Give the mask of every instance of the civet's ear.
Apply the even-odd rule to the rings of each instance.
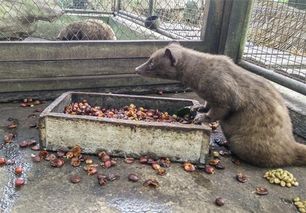
[[[175,66],[177,62],[177,58],[176,60],[174,53],[173,55],[173,50],[171,50],[168,48],[167,47],[165,51],[165,55],[170,61],[172,66]]]
[[[170,41],[168,45],[176,45],[181,46],[179,42],[180,41],[173,40],[171,41]]]

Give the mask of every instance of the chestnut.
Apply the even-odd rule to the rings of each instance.
[[[257,187],[256,190],[256,194],[261,195],[267,195],[268,193],[268,189],[264,187]]]
[[[218,159],[213,159],[209,161],[209,165],[214,166],[216,166],[219,162],[220,164],[220,160]]]
[[[22,174],[23,172],[23,168],[20,166],[19,166],[15,168],[15,174],[18,175]]]
[[[156,188],[160,186],[158,181],[154,179],[147,179],[143,184],[144,186],[149,187]]]
[[[221,169],[219,170],[224,169],[225,169],[225,166],[220,162],[218,162],[215,166],[216,169]]]
[[[81,177],[77,175],[72,175],[72,177],[71,175],[69,179],[70,181],[70,182],[75,184],[80,182],[81,181]]]
[[[159,163],[161,167],[168,168],[171,166],[171,162],[169,158],[162,158],[160,159],[159,159],[158,163]]]
[[[45,150],[41,150],[39,153],[40,158],[45,159],[49,153],[47,153],[49,152]]]
[[[124,161],[125,163],[130,164],[131,164],[135,161],[134,158],[128,157],[129,158],[125,158]]]
[[[76,167],[80,166],[81,162],[79,158],[77,157],[73,157],[71,160],[71,165],[75,167]]]
[[[112,165],[112,161],[110,160],[108,160],[104,162],[101,164],[104,168],[110,168]]]
[[[188,172],[192,172],[196,170],[195,166],[191,163],[189,162],[185,162],[183,165],[184,170]]]
[[[96,174],[97,172],[97,168],[94,166],[89,166],[87,169],[87,174],[91,176]]]
[[[140,163],[142,164],[146,164],[148,161],[148,157],[146,156],[141,156],[139,160]]]
[[[70,151],[70,153],[71,151],[74,157],[79,157],[80,156],[82,151],[81,147],[77,145],[78,146],[73,147]]]
[[[207,174],[214,174],[215,172],[214,168],[213,167],[209,165],[205,165],[204,170]]]
[[[105,178],[102,178],[98,179],[98,182],[100,186],[103,186],[107,184],[107,179]]]
[[[153,162],[152,167],[154,170],[159,170],[161,167],[159,164],[155,163],[154,164]]]
[[[51,153],[52,154],[48,154],[45,159],[47,161],[51,161],[57,159],[56,155]]]
[[[66,153],[66,158],[69,159],[73,158],[74,156],[73,152],[69,151]]]
[[[161,176],[167,175],[166,174],[166,169],[164,168],[161,168],[157,169],[156,173]]]
[[[24,185],[25,184],[25,180],[22,178],[16,178],[15,183],[15,187],[20,187]]]
[[[236,176],[236,180],[242,183],[243,183],[247,182],[248,178],[247,180],[247,176],[243,175],[242,173],[238,173]]]
[[[50,161],[50,165],[53,167],[55,167],[59,168],[63,166],[64,164],[64,160],[62,159],[56,158],[58,159],[52,160]]]
[[[139,177],[137,174],[132,173],[128,175],[128,180],[132,182],[136,182],[139,181],[140,178]]]
[[[7,161],[6,160],[5,158],[1,156],[0,159],[0,166],[1,166],[5,165]]]
[[[223,198],[219,197],[217,199],[216,197],[215,204],[218,206],[223,206],[225,204],[225,200]]]
[[[104,151],[98,153],[98,157],[104,162],[109,161],[110,160],[110,156]]]

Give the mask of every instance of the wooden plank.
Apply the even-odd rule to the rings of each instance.
[[[229,26],[230,18],[232,10],[233,2],[235,0],[226,0],[224,3],[223,14],[221,30],[220,32],[221,32],[219,43],[218,52],[223,54],[225,50],[225,47],[228,34],[228,30]]]
[[[19,92],[28,91],[51,90],[64,90],[82,89],[95,88],[104,87],[102,88],[110,87],[114,87],[135,86],[146,85],[165,84],[178,83],[175,81],[149,78],[145,78],[135,74],[123,74],[121,75],[92,76],[70,77],[44,78],[28,79],[12,79],[0,80],[0,93],[7,92]]]
[[[212,53],[218,53],[219,42],[220,38],[222,21],[224,4],[226,0],[208,0],[206,4],[207,4],[206,10],[205,11],[204,26],[202,30],[201,37],[202,40],[204,41],[202,45],[203,45],[207,46],[205,48],[207,52]]]
[[[24,79],[35,78],[60,77],[77,76],[105,75],[126,74],[135,74],[135,67],[143,63],[147,58],[132,58],[130,59],[117,59],[81,60],[75,60],[41,61],[34,61],[12,62],[0,62],[0,79],[15,79],[20,78]]]
[[[153,85],[125,86],[121,87],[93,88],[77,89],[73,89],[74,91],[97,92],[101,92],[108,93],[108,92],[120,94],[137,94],[141,95],[146,94],[157,94],[158,91],[163,91],[164,93],[171,92],[171,93],[189,91],[180,84],[173,84],[159,84]],[[62,90],[58,90],[30,91],[14,92],[0,93],[0,102],[4,102],[19,101],[25,99],[23,98],[31,97],[42,100],[51,100],[56,98],[63,93],[69,91],[64,89]]]
[[[1,47],[0,56],[0,61],[22,61],[31,60],[29,61],[38,60],[56,60],[79,59],[92,59],[115,58],[124,58],[147,57],[151,55],[155,50],[163,47],[169,43],[169,41],[71,41],[67,42],[63,41],[37,42],[30,42],[0,42]],[[201,51],[205,51],[206,45],[201,41],[181,41],[182,45]]]
[[[232,4],[228,4],[230,8],[223,8],[226,10],[232,10],[229,14],[228,21],[229,19],[228,26],[223,26],[222,34],[224,34],[227,36],[220,36],[227,39],[225,41],[219,49],[223,50],[222,54],[228,55],[230,57],[236,62],[241,58],[242,52],[245,42],[246,33],[248,25],[251,12],[252,4],[252,0],[232,0]]]

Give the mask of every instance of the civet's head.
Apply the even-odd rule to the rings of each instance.
[[[166,79],[177,80],[178,78],[177,68],[178,62],[181,57],[181,49],[183,48],[178,42],[174,42],[163,48],[156,51],[155,51],[145,63],[137,67],[135,70],[137,74],[148,77],[152,77]]]

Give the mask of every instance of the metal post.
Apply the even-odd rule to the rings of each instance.
[[[153,14],[154,4],[154,0],[149,0],[149,6],[148,17],[152,16]]]
[[[113,11],[111,11],[115,17],[116,11],[116,7],[117,3],[116,0],[113,0],[113,5],[111,9]]]
[[[117,11],[118,14],[121,9],[121,7],[122,3],[121,5],[121,0],[117,0],[117,9],[116,7]]]
[[[238,64],[242,67],[258,75],[260,75],[272,81],[290,89],[291,89],[304,95],[306,95],[306,84],[303,83],[290,78],[274,72],[273,71],[256,65],[243,60],[240,60]]]
[[[227,55],[233,59],[236,63],[240,59],[244,44],[246,33],[251,12],[252,4],[252,0],[232,0],[226,2],[224,10],[227,11],[223,18],[223,22],[221,32],[221,36],[219,48],[219,53]]]
[[[203,26],[201,32],[201,39],[203,43],[207,48],[206,52],[213,53],[215,54],[219,52],[218,51],[220,36],[221,32],[222,20],[224,4],[226,0],[209,0],[205,1],[205,8],[203,22]]]

